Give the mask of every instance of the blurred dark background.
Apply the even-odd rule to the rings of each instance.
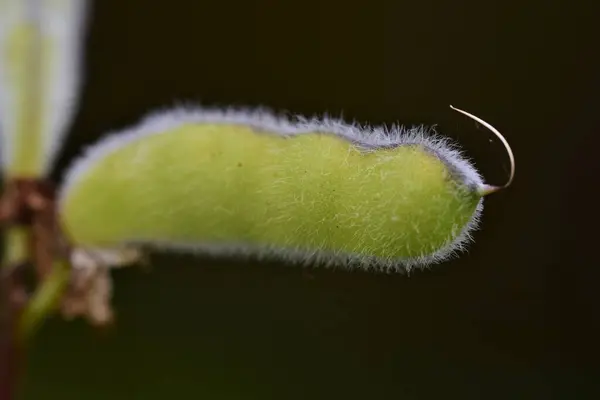
[[[258,105],[307,115],[328,113],[364,123],[437,124],[439,131],[459,141],[491,183],[502,183],[509,167],[502,145],[482,127],[449,109],[449,103],[480,116],[501,130],[514,148],[518,171],[513,188],[487,199],[482,228],[468,254],[411,277],[288,267],[280,264],[156,255],[151,272],[134,269],[115,272],[117,327],[101,334],[82,322],[49,321],[35,341],[30,356],[25,398],[96,399],[202,398],[207,399],[442,399],[570,399],[599,398],[600,372],[594,344],[599,336],[597,230],[598,147],[600,143],[598,21],[594,1],[444,1],[436,0],[347,2],[306,0],[218,1],[96,0],[87,43],[86,81],[80,110],[56,177],[80,149],[108,132],[135,122],[147,111],[184,101],[215,105]]]

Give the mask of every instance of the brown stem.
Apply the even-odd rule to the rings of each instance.
[[[46,182],[34,179],[16,179],[9,182],[0,201],[0,223],[5,227],[13,225],[20,225],[27,229],[29,238],[28,253],[25,260],[18,261],[33,265],[37,271],[38,284],[44,281],[52,266],[53,255],[54,214],[53,191],[51,186]],[[18,276],[21,269],[24,265],[3,265],[0,271],[0,400],[14,400],[17,396],[17,388],[24,369],[24,358],[25,344],[18,334],[20,319],[23,310],[27,302],[26,286],[21,284]]]
[[[22,304],[16,296],[20,297],[21,291],[14,279],[13,274],[5,274],[2,278],[0,295],[1,309],[0,352],[0,400],[11,400],[15,398],[23,360],[24,361],[22,343],[18,340],[17,331],[19,316],[22,309]]]

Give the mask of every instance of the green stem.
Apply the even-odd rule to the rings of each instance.
[[[28,341],[36,332],[46,317],[57,309],[63,294],[67,288],[70,276],[70,269],[68,264],[63,261],[55,261],[49,275],[33,295],[30,299],[19,320],[17,331],[19,338],[24,341]]]

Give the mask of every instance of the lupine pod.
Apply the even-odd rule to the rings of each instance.
[[[261,258],[273,256],[292,262],[317,262],[338,266],[404,270],[444,260],[465,246],[480,217],[483,197],[489,190],[472,164],[447,140],[424,128],[363,128],[334,120],[285,119],[264,111],[197,109],[173,109],[152,114],[133,127],[114,133],[91,147],[68,169],[59,193],[59,210],[63,227],[76,247],[108,249],[129,245],[152,245],[158,247],[230,255],[242,254]]]

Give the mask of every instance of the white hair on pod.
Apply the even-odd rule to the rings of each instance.
[[[448,139],[437,135],[433,129],[422,126],[407,128],[400,125],[373,127],[347,123],[342,120],[328,117],[318,118],[279,115],[265,108],[206,108],[194,106],[178,106],[149,113],[133,126],[112,132],[98,142],[86,148],[82,155],[75,159],[66,171],[58,193],[59,205],[69,191],[80,179],[84,179],[86,170],[102,158],[127,145],[152,135],[165,135],[182,125],[199,124],[239,124],[267,134],[276,134],[284,136],[293,136],[311,132],[335,135],[351,142],[366,151],[405,145],[419,145],[434,155],[446,165],[452,177],[471,189],[476,190],[484,185],[482,177],[458,148]],[[471,234],[478,227],[484,203],[480,200],[471,218],[454,239],[433,253],[419,257],[403,259],[383,259],[356,254],[329,253],[320,251],[309,252],[292,249],[284,249],[268,246],[249,246],[242,243],[173,243],[168,241],[142,240],[131,239],[127,244],[142,246],[148,245],[158,249],[217,255],[238,255],[262,259],[278,259],[293,263],[317,263],[331,266],[354,267],[383,270],[409,271],[416,266],[426,266],[443,261],[466,249],[466,245],[473,240]]]

